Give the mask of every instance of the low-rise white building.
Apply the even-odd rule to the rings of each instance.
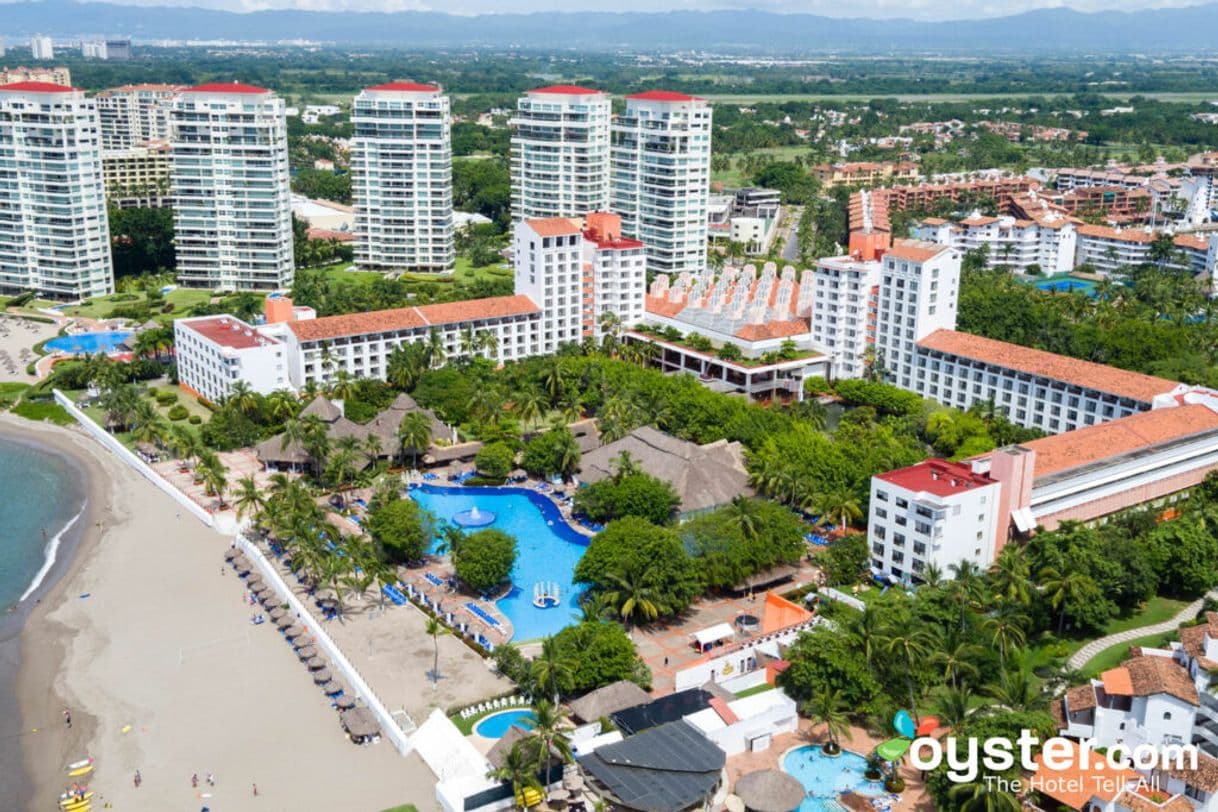
[[[859,378],[865,373],[875,341],[876,309],[880,278],[880,262],[864,261],[848,257],[833,257],[819,260],[813,272],[812,282],[815,286],[812,296],[811,330],[813,343],[827,352],[832,359],[832,375],[839,378]]]
[[[237,382],[244,382],[251,390],[263,394],[290,388],[287,346],[268,331],[231,316],[224,315],[179,319],[174,322],[176,360],[180,386],[212,403],[218,403],[228,396]]]
[[[711,706],[686,716],[685,721],[696,728],[728,756],[768,749],[774,736],[796,731],[799,721],[797,703],[780,689],[772,689],[731,701],[719,699],[711,700]]]
[[[1033,219],[1019,219],[1010,216],[992,217],[975,212],[970,216],[955,223],[939,218],[926,218],[915,226],[913,232],[915,237],[950,246],[964,253],[979,251],[984,252],[988,267],[1007,267],[1023,273],[1034,266],[1047,275],[1073,270],[1077,236],[1075,224],[1068,217],[1050,212]]]

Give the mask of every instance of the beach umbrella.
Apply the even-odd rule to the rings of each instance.
[[[272,590],[267,590],[257,597],[264,607],[269,608],[278,604],[279,599],[276,593]]]
[[[567,789],[558,788],[549,792],[547,800],[553,802],[566,802],[570,797],[571,793]]]
[[[313,679],[316,685],[322,685],[331,681],[332,679],[332,674],[327,668],[323,668],[314,672],[313,673]]]
[[[292,625],[285,629],[285,636],[289,638],[289,639],[301,636],[305,630],[301,625]]]
[[[355,707],[355,699],[351,696],[347,694],[343,694],[342,696],[338,696],[335,700],[335,704],[339,710],[347,710]]]
[[[344,691],[344,686],[336,680],[332,680],[322,685],[323,692],[327,695],[332,695],[340,693]]]
[[[746,809],[756,812],[790,812],[800,807],[805,795],[803,785],[791,775],[776,769],[767,769],[746,774],[737,781],[734,790]]]
[[[240,561],[234,560],[234,567],[239,575],[243,576],[248,574],[251,568],[247,561]]]
[[[297,652],[299,657],[302,661],[306,661],[317,656],[318,654],[316,647],[312,645],[308,645],[303,647]]]
[[[249,589],[250,591],[256,595],[261,595],[269,592],[270,588],[269,585],[263,582],[259,582]]]
[[[241,555],[241,551],[236,548],[229,548],[225,554],[225,561],[232,561],[236,558]]]
[[[247,581],[247,588],[253,589],[256,586],[262,585],[264,583],[261,577],[257,575],[252,575]]]
[[[286,616],[286,612],[282,607],[277,607],[270,610],[269,615],[272,621],[277,621]]]
[[[314,656],[305,661],[306,666],[312,671],[318,671],[326,668],[326,662],[322,657]]]
[[[292,626],[295,622],[291,616],[285,614],[276,620],[277,629],[284,630]]]

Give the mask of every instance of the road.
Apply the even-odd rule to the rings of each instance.
[[[802,214],[802,208],[792,207],[785,212],[788,219],[788,228],[782,254],[783,260],[789,263],[797,263],[799,259],[799,250],[798,229]]]

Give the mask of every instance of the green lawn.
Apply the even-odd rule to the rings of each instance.
[[[1102,636],[1135,628],[1167,621],[1181,610],[1188,605],[1188,601],[1177,600],[1161,597],[1156,597],[1151,599],[1141,611],[1127,618],[1118,618],[1110,622],[1105,628]]]
[[[773,690],[774,686],[767,683],[762,683],[762,684],[749,688],[735,694],[737,699],[743,698],[768,691]]]
[[[1130,647],[1135,646],[1150,648],[1157,648],[1162,647],[1168,642],[1176,639],[1176,632],[1172,631],[1138,638],[1114,645],[1101,651],[1084,666],[1083,673],[1089,677],[1096,677],[1103,672],[1117,666],[1127,657]]]
[[[388,809],[382,811],[384,812],[417,812],[417,808],[411,804],[405,804]]]
[[[510,268],[502,267],[503,263],[474,267],[467,257],[458,256],[453,274],[443,274],[405,273],[400,276],[405,282],[434,283],[444,283],[459,282],[468,283],[481,279],[494,279],[511,278],[512,272]],[[370,284],[383,275],[377,272],[350,270],[354,265],[346,261],[327,266],[321,269],[330,281],[341,284]]]
[[[528,710],[529,708],[524,705],[514,705],[488,709],[481,713],[468,718],[464,718],[458,713],[451,715],[450,719],[454,724],[464,735],[468,736],[472,734],[475,727],[479,721],[488,716],[508,710]]]
[[[145,293],[139,292],[113,294],[88,300],[81,304],[66,308],[62,311],[68,315],[76,315],[99,319],[107,319],[116,307],[141,303],[146,299]],[[214,294],[208,290],[178,287],[164,296],[165,302],[174,304],[174,311],[168,314],[157,314],[152,318],[167,323],[176,317],[180,317],[194,306],[208,302]]]
[[[1052,98],[1069,97],[1072,93],[972,93],[965,91],[952,93],[904,94],[819,94],[815,93],[801,94],[701,94],[711,103],[746,105],[767,102],[775,103],[788,102],[816,102],[820,101],[863,102],[878,98],[894,98],[902,102],[955,102],[975,100],[993,100],[1026,98],[1033,96],[1040,98]],[[1098,94],[1112,100],[1126,100],[1137,95],[1169,102],[1197,102],[1206,101],[1213,98],[1213,92],[1166,92],[1118,91]]]
[[[712,183],[722,183],[728,187],[736,187],[745,185],[748,179],[744,174],[739,163],[740,154],[734,153],[728,156],[733,160],[730,169],[713,171],[711,178]],[[751,155],[769,157],[776,161],[785,162],[792,161],[796,156],[809,155],[809,147],[800,145],[763,148],[749,151]]]
[[[40,422],[47,421],[63,426],[72,425],[75,421],[64,408],[53,401],[22,401],[12,409],[13,413],[27,419]]]

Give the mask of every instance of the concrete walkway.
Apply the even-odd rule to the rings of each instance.
[[[1072,670],[1079,670],[1100,652],[1112,646],[1146,636],[1173,631],[1183,623],[1194,618],[1203,606],[1205,597],[1213,597],[1218,599],[1218,590],[1213,590],[1203,597],[1186,606],[1170,619],[1162,622],[1125,630],[1091,641],[1072,655],[1067,662]]]

